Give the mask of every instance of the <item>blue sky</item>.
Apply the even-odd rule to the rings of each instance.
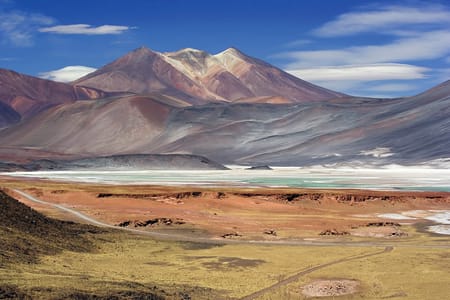
[[[57,1],[45,0],[36,1],[0,0],[0,67],[36,76],[66,81],[106,64],[132,50],[143,45],[158,51],[173,51],[188,47],[216,53],[233,46],[247,54],[264,60],[301,78],[331,89],[355,95],[379,97],[394,97],[416,94],[450,78],[450,3],[446,1],[321,1],[269,0],[264,1],[236,0],[221,1],[143,0],[114,1],[98,0]]]

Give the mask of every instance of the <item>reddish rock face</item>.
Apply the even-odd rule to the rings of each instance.
[[[42,111],[54,106],[64,103],[69,103],[78,100],[85,100],[101,98],[106,96],[105,92],[96,89],[78,86],[73,86],[68,84],[55,82],[21,74],[8,70],[0,69],[0,102],[13,111],[20,115],[21,118],[27,118],[33,116]],[[11,111],[7,114],[11,115]]]
[[[107,91],[127,91],[139,94],[153,92],[157,92],[178,97],[193,104],[198,104],[216,101],[232,102],[248,98],[261,97],[279,97],[285,99],[290,103],[323,101],[341,97],[344,95],[314,85],[300,79],[262,61],[250,57],[233,48],[228,49],[215,55],[195,49],[184,49],[176,52],[164,53],[155,52],[147,48],[139,48],[96,71],[74,82],[76,84],[96,88]],[[262,102],[264,98],[258,99]]]

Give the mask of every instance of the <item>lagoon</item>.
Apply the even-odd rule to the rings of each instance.
[[[450,192],[450,170],[444,169],[435,169],[420,167],[395,167],[375,169],[361,168],[326,168],[322,167],[310,168],[286,167],[276,167],[271,170],[247,170],[242,166],[229,166],[231,170],[202,170],[198,171],[186,170],[157,170],[135,171],[131,170],[45,171],[0,173],[3,175],[32,178],[41,178],[54,180],[108,184],[167,185],[233,186],[256,187],[280,187],[340,189],[404,190],[429,191],[443,191]]]

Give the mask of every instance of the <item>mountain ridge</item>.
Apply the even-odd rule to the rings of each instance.
[[[129,154],[177,154],[200,155],[224,164],[273,165],[306,166],[310,165],[352,163],[358,165],[419,164],[450,159],[450,80],[415,96],[395,99],[374,99],[349,96],[326,90],[296,78],[260,60],[247,56],[233,47],[214,55],[201,50],[188,48],[173,52],[160,53],[141,47],[123,56],[100,69],[72,83],[72,86],[63,85],[63,90],[89,91],[102,98],[94,101],[65,100],[60,102],[42,101],[42,110],[26,118],[20,117],[21,122],[0,131],[0,154],[7,159],[25,161],[24,155],[40,158],[76,158]],[[0,108],[0,123],[17,122],[18,115],[4,103]],[[24,89],[21,93],[38,93],[41,86],[23,85],[31,90]],[[89,81],[100,86],[93,88],[83,87]],[[312,96],[325,90],[324,99]],[[306,99],[294,98],[297,92]],[[102,91],[105,87],[113,90]]]
[[[192,154],[204,156],[224,164],[234,163],[252,165],[260,164],[294,166],[345,163],[380,165],[389,164],[419,164],[450,157],[450,85],[440,86],[438,95],[433,89],[413,97],[393,100],[371,101],[363,98],[343,103],[276,104],[256,103],[212,103],[200,106],[175,106],[147,97],[133,96],[82,104],[90,114],[80,114],[80,104],[74,103],[52,109],[33,119],[0,133],[0,143],[9,147],[38,149],[42,151],[53,151],[79,157],[133,153]],[[90,124],[88,129],[82,124]],[[118,111],[118,115],[111,112]]]
[[[140,94],[152,91],[175,96],[193,104],[202,104],[210,102],[232,102],[239,99],[258,97],[279,96],[289,99],[292,103],[299,102],[320,101],[343,97],[344,95],[312,84],[302,80],[258,59],[246,55],[235,48],[230,48],[214,55],[201,50],[187,48],[172,52],[157,52],[145,47],[136,49],[95,71],[73,82],[74,85],[81,85],[96,88],[107,91],[127,91]]]
[[[50,108],[65,103],[69,103],[81,100],[89,100],[101,98],[109,94],[97,89],[80,86],[74,86],[67,84],[39,78],[23,74],[10,70],[4,69],[0,69],[0,101],[3,107],[0,110],[0,128],[17,122],[23,119],[26,119]]]

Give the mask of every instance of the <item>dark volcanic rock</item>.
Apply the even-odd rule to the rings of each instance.
[[[232,233],[227,233],[222,235],[221,237],[224,238],[233,238],[242,237],[242,235],[236,232]]]
[[[253,166],[246,169],[247,170],[273,170],[270,166],[266,165],[259,165],[257,166]]]
[[[175,219],[167,218],[154,218],[156,219],[152,219],[141,221],[137,220],[133,221],[129,220],[122,222],[116,225],[116,226],[123,227],[128,227],[132,225],[135,227],[144,227],[156,225],[164,225],[168,226],[173,225],[182,225],[186,223],[183,220],[178,218],[174,220]]]
[[[19,171],[23,171],[25,170],[21,165],[13,163],[1,162],[0,163],[0,172],[8,172]]]
[[[269,235],[277,236],[277,234],[275,230],[271,229],[267,230],[266,230],[262,233]]]
[[[401,224],[394,222],[372,222],[365,225],[368,227],[400,227],[401,225]]]
[[[348,235],[351,233],[344,231],[339,231],[335,229],[328,229],[319,233],[319,235],[328,236],[328,235],[335,236],[339,236]]]

